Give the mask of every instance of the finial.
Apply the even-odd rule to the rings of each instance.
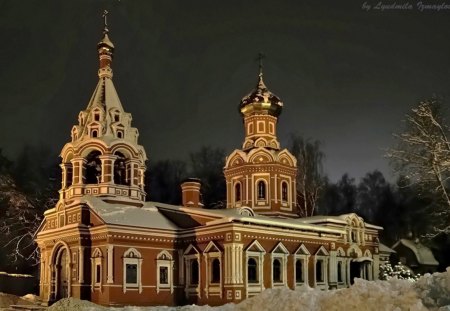
[[[106,34],[109,32],[107,23],[107,16],[109,12],[106,10],[105,9],[102,16],[104,19],[104,28],[103,33]]]
[[[259,76],[262,77],[263,75],[263,59],[265,58],[265,54],[264,54],[261,52],[258,53],[258,58],[257,58],[259,62]]]

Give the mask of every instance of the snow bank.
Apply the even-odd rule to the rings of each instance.
[[[418,295],[422,300],[425,306],[432,308],[447,307],[447,310],[450,310],[450,267],[447,267],[447,271],[444,273],[434,273],[433,275],[427,274],[423,276],[415,283],[414,283],[413,287],[418,293]]]
[[[89,301],[77,299],[75,298],[65,298],[58,301],[50,307],[49,306],[48,310],[55,311],[65,311],[69,310],[74,311],[79,311],[83,310],[90,311],[98,311],[107,310],[107,308],[100,306]]]
[[[30,305],[34,303],[26,299],[24,299],[15,295],[9,294],[4,293],[0,292],[0,309],[9,307],[11,305],[15,304]]]
[[[235,310],[243,311],[246,310],[250,311],[273,310],[281,311],[300,310],[309,310],[313,311],[328,310],[365,310],[370,311],[387,310],[424,311],[429,309],[424,307],[416,292],[413,290],[409,281],[395,279],[388,281],[368,281],[357,279],[354,285],[350,288],[335,290],[323,291],[303,286],[295,290],[291,290],[286,288],[280,289],[269,289],[257,296],[242,302],[235,307]]]
[[[425,311],[429,310],[450,311],[450,268],[446,268],[448,272],[442,273],[427,274],[414,283],[408,280],[391,279],[387,281],[368,281],[357,279],[352,287],[336,290],[324,291],[303,286],[295,290],[291,290],[287,288],[268,289],[257,296],[246,300],[238,304],[228,304],[220,307],[198,306],[168,307],[164,306],[156,307],[136,307],[130,306],[122,308],[105,308],[89,302],[72,298],[60,300],[47,310],[52,311],[75,310],[100,311],[225,311],[257,311],[270,310],[283,311],[306,310],[312,311],[333,310],[397,311]]]

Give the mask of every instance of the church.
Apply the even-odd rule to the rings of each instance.
[[[261,68],[255,89],[241,100],[239,110],[243,120],[244,140],[241,148],[233,151],[224,161],[227,203],[224,209],[204,209],[201,200],[201,181],[194,178],[187,180],[180,185],[183,203],[179,206],[147,201],[144,189],[144,176],[147,158],[145,148],[138,143],[139,130],[132,126],[132,115],[125,111],[114,86],[112,64],[115,46],[112,42],[105,22],[103,37],[97,46],[99,60],[98,83],[86,108],[79,113],[77,123],[71,128],[70,139],[61,150],[62,184],[57,205],[47,211],[35,237],[40,253],[40,298],[49,304],[66,297],[74,297],[107,306],[142,305],[167,305],[198,304],[219,305],[231,302],[237,303],[262,292],[267,288],[287,287],[292,289],[304,285],[325,289],[348,287],[356,276],[370,280],[379,278],[379,233],[382,228],[367,223],[357,215],[298,217],[296,184],[297,166],[296,159],[287,149],[283,149],[277,139],[277,123],[283,107],[282,101],[266,87]]]

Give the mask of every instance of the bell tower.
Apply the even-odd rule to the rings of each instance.
[[[107,11],[103,13],[104,22],[103,37],[97,45],[99,64],[98,76],[99,80],[86,109],[81,111],[78,116],[78,123],[71,128],[71,141],[66,144],[61,151],[62,163],[62,186],[60,192],[60,200],[69,201],[74,198],[86,195],[100,196],[105,200],[130,203],[139,205],[145,201],[144,182],[145,162],[147,158],[144,148],[138,144],[138,130],[131,126],[132,116],[124,110],[113,83],[113,75],[112,64],[115,47],[109,37],[109,31],[107,23]]]
[[[245,138],[241,149],[234,150],[227,158],[224,173],[226,179],[227,195],[227,208],[235,208],[245,206],[251,207],[256,213],[280,217],[297,217],[296,196],[296,180],[297,170],[295,157],[286,149],[281,149],[276,134],[278,118],[284,105],[278,96],[269,91],[263,80],[262,54],[259,54],[259,73],[256,88],[241,100],[239,110],[243,118]]]

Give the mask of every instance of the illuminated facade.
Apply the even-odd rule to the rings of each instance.
[[[322,288],[336,288],[348,286],[356,276],[374,280],[378,275],[378,233],[381,228],[366,223],[355,214],[338,216],[297,218],[295,181],[297,169],[295,158],[286,150],[281,150],[276,134],[276,127],[282,104],[278,97],[269,92],[264,84],[261,71],[256,89],[241,101],[240,110],[244,119],[245,139],[242,149],[234,151],[226,160],[224,171],[227,183],[227,209],[211,210],[203,208],[200,199],[200,181],[191,178],[182,184],[183,204],[178,206],[146,201],[143,178],[145,170],[146,152],[138,143],[138,131],[131,126],[131,115],[124,111],[113,83],[112,61],[114,48],[105,25],[104,37],[97,46],[100,63],[98,84],[86,109],[80,112],[78,122],[71,131],[71,139],[61,151],[63,180],[59,200],[54,209],[48,210],[35,238],[41,255],[40,274],[40,297],[49,303],[70,296],[109,306],[132,305],[177,305],[189,303],[216,305],[240,301],[271,287],[295,287],[305,284]]]

